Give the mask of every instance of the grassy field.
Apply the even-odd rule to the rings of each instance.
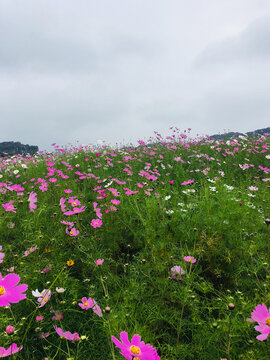
[[[158,134],[147,144],[140,140],[138,145],[113,150],[106,146],[61,148],[55,144],[53,153],[41,153],[35,156],[0,157],[0,244],[2,248],[0,254],[0,315],[0,356],[9,356],[13,359],[61,359],[96,360],[100,359],[159,360],[270,359],[270,347],[267,335],[270,330],[270,315],[264,305],[270,307],[269,279],[270,237],[270,148],[267,136],[255,139],[240,138],[225,142],[218,142],[207,139],[188,140],[188,132],[180,133],[174,128],[171,136],[164,139]],[[131,338],[138,333],[146,346],[135,336],[132,343],[128,343],[124,331]],[[124,345],[117,342],[121,334]]]

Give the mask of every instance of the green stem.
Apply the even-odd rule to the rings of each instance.
[[[21,347],[24,343],[24,339],[25,340],[27,334],[33,320],[35,315],[38,310],[40,305],[38,305],[33,313],[32,317],[23,336],[22,341],[20,345]],[[47,293],[52,287],[55,283],[64,270],[65,268],[64,266],[53,282],[44,296],[45,297]]]

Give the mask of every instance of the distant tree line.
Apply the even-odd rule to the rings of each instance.
[[[30,154],[32,155],[39,151],[39,150],[38,146],[36,146],[25,144],[27,145],[22,144],[19,142],[7,141],[9,142],[1,142],[0,145],[0,156],[5,156],[6,154],[11,155],[19,154],[23,155]]]
[[[270,134],[270,127],[265,128],[253,131],[245,133],[234,132],[230,132],[223,134],[219,134],[211,135],[210,138],[213,138],[217,140],[227,140],[227,139],[239,137],[240,135],[243,136],[247,135],[249,137],[256,137],[265,133],[266,133]]]

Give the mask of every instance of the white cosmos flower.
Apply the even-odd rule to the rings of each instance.
[[[43,296],[38,290],[37,288],[35,291],[32,291],[32,295],[35,297],[42,297]]]
[[[56,287],[57,294],[58,293],[62,293],[66,290],[64,288],[60,288]]]

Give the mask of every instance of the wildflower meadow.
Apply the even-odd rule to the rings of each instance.
[[[270,359],[270,274],[269,270],[270,250],[270,139],[267,133],[257,138],[238,137],[222,142],[206,137],[191,138],[188,130],[182,132],[176,128],[171,128],[171,136],[163,137],[158,132],[146,141],[141,140],[135,145],[109,147],[105,145],[61,147],[53,143],[53,152],[40,152],[35,155],[4,155],[0,160],[0,358],[48,360],[58,359],[77,360],[181,360]]]

